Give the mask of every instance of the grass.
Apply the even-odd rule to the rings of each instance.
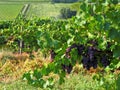
[[[97,89],[97,85],[95,81],[93,81],[92,76],[91,74],[86,74],[85,71],[82,71],[77,74],[73,73],[69,75],[66,76],[65,83],[64,83],[61,85],[60,86],[58,82],[55,83],[55,84],[53,89],[51,90],[95,90],[96,87]],[[0,90],[4,90],[4,89],[7,90],[43,90],[43,89],[31,86],[32,85],[26,84],[28,83],[20,79],[18,79],[18,80],[7,83],[1,82],[0,84],[0,88],[1,88]],[[47,90],[49,89],[44,89]]]
[[[79,74],[69,75],[69,78],[66,78],[65,83],[61,85],[60,85],[57,83],[55,84],[53,89],[51,90],[94,90],[96,88],[95,83],[97,82],[93,82],[91,76],[88,75],[84,76],[80,73]],[[29,85],[24,81],[20,80],[16,80],[16,81],[9,83],[0,83],[0,87],[1,89],[0,90],[5,90],[3,89],[8,90],[42,90],[44,89],[34,87]],[[48,90],[47,88],[46,90]]]
[[[0,20],[11,20],[15,19],[20,12],[23,6],[23,4],[0,4]]]
[[[115,80],[113,79],[111,79],[109,80],[109,77],[104,78],[108,80],[108,82],[105,83],[105,86],[109,87],[107,88],[109,89],[105,89],[104,86],[100,85],[100,83],[99,82],[92,79],[92,74],[88,74],[81,72],[77,73],[79,74],[72,74],[68,75],[65,79],[65,83],[64,83],[60,85],[57,81],[54,86],[51,90],[111,90],[115,90],[115,82],[114,84]],[[34,87],[28,84],[26,84],[28,83],[24,81],[19,79],[20,80],[13,81],[15,82],[5,83],[0,83],[0,90],[49,90],[51,89],[42,89],[38,87]],[[109,74],[105,75],[106,76]]]
[[[18,81],[15,81],[11,83],[6,83],[8,84],[4,83],[0,83],[0,90],[37,90],[37,88],[33,87],[32,86],[27,84],[27,83],[20,80],[16,80]]]

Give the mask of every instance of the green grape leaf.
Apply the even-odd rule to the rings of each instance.
[[[111,39],[116,40],[119,38],[119,33],[115,28],[111,28],[109,31],[108,35]]]
[[[33,76],[37,78],[35,79],[39,79],[43,77],[42,76],[41,72],[36,69],[37,70],[34,70]]]
[[[115,46],[115,49],[113,51],[113,56],[116,57],[120,57],[120,46]]]
[[[80,8],[82,11],[87,12],[86,6],[87,8],[87,4],[85,2],[81,4]]]
[[[120,90],[120,73],[116,81],[116,83],[117,89],[115,90]]]

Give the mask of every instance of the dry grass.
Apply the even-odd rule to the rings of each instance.
[[[12,82],[21,78],[24,73],[30,71],[30,70],[34,70],[36,68],[41,68],[45,62],[47,64],[49,63],[49,59],[48,58],[46,59],[43,58],[41,53],[35,52],[33,52],[34,58],[32,61],[29,57],[29,54],[26,53],[18,54],[17,53],[15,54],[9,51],[4,51],[0,52],[0,82],[2,82],[7,83]]]

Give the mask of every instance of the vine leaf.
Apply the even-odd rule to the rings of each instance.
[[[116,57],[120,57],[120,46],[116,46],[114,50],[113,51],[113,56]]]

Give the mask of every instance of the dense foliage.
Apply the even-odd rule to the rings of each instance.
[[[119,59],[120,55],[120,42],[119,38],[120,34],[119,29],[120,31],[120,22],[119,18],[120,14],[120,7],[119,9],[117,0],[99,0],[97,1],[93,0],[93,3],[89,3],[86,1],[80,4],[80,12],[79,16],[74,17],[71,19],[66,21],[48,20],[43,20],[36,18],[32,20],[26,20],[25,18],[21,17],[12,22],[11,26],[7,28],[1,28],[1,35],[6,37],[7,43],[7,45],[9,45],[16,50],[20,50],[20,54],[23,51],[33,52],[31,51],[40,49],[45,55],[49,53],[51,56],[51,62],[48,66],[43,66],[40,70],[39,68],[33,71],[32,71],[25,73],[23,77],[27,79],[29,84],[45,88],[47,87],[52,88],[54,83],[54,79],[53,78],[49,78],[46,80],[43,79],[43,76],[47,76],[52,72],[59,75],[59,79],[60,83],[64,82],[65,72],[70,73],[72,69],[73,66],[78,62],[83,64],[83,67],[89,70],[91,67],[96,68],[98,67],[96,66],[103,66],[105,67],[109,65],[109,70],[119,69],[120,67]]]

